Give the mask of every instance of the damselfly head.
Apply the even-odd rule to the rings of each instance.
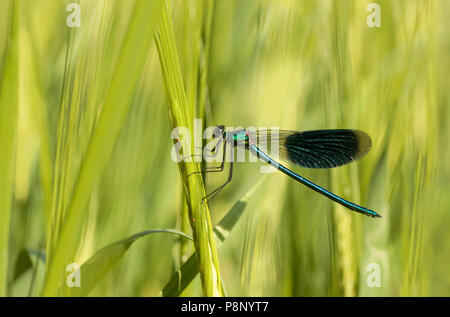
[[[225,126],[223,125],[218,125],[217,128],[222,134],[225,130]]]
[[[225,130],[225,126],[223,125],[219,125],[214,129],[216,129],[215,136],[216,137],[223,138],[221,139],[226,139],[227,135],[227,132]],[[214,154],[216,151],[216,147],[217,149],[218,144],[220,144],[220,140],[219,143],[214,146],[211,150]]]

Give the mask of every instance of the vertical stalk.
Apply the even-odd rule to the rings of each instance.
[[[9,253],[9,247],[10,226],[13,192],[13,181],[15,166],[16,133],[17,123],[18,95],[18,87],[19,83],[18,78],[19,68],[18,61],[18,25],[20,4],[19,1],[10,1],[10,11],[9,42],[6,48],[6,53],[0,89],[0,194],[0,297],[7,296],[7,284]]]
[[[200,171],[200,164],[197,162],[188,162],[185,159],[178,164],[187,202],[189,214],[189,220],[191,225],[202,284],[203,290],[205,296],[223,296],[220,278],[218,259],[212,225],[208,205],[203,199],[205,195],[205,190],[203,180],[201,173],[196,173],[188,177],[191,173]],[[191,107],[189,107],[184,87],[175,41],[169,1],[166,1],[161,21],[156,33],[156,43],[158,51],[169,104],[169,113],[170,123],[172,128],[181,127],[186,127],[193,131],[193,123]],[[191,150],[193,154],[193,142],[190,142]],[[183,147],[186,157],[186,147]]]

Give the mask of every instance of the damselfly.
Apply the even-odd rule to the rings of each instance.
[[[299,182],[330,199],[351,210],[373,217],[382,217],[374,211],[346,200],[317,185],[289,169],[270,156],[258,145],[263,141],[276,144],[279,148],[279,160],[308,168],[331,168],[341,166],[352,162],[362,157],[370,151],[372,143],[368,134],[359,130],[343,129],[336,129],[305,131],[301,132],[284,130],[279,130],[275,136],[268,131],[242,129],[233,131],[225,131],[224,126],[218,126],[219,141],[215,147],[214,152],[221,144],[223,148],[223,159],[220,166],[206,168],[205,172],[222,172],[224,168],[227,146],[232,148],[243,147],[252,154]],[[225,183],[207,195],[204,199],[210,199],[216,195],[231,181],[233,173],[233,161],[231,159],[228,179]]]

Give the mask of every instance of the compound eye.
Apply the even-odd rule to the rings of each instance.
[[[222,132],[223,132],[225,128],[224,125],[220,125],[216,127],[221,131]]]

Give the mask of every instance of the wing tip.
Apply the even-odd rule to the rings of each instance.
[[[357,141],[357,154],[356,159],[362,158],[364,156],[368,153],[369,153],[372,147],[372,141],[370,135],[364,131],[360,130],[350,130],[348,131],[352,131],[353,135]]]
[[[351,163],[365,156],[372,149],[372,141],[368,133],[360,130],[352,129],[327,129],[325,130],[295,131],[288,131],[292,133],[282,136],[285,140],[284,145],[286,148],[286,157],[285,161],[307,168],[323,168],[327,169],[342,166]]]

